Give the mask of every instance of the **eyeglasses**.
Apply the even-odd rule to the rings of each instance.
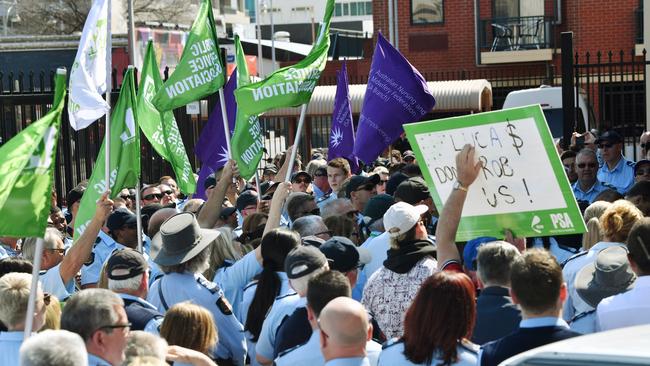
[[[130,323],[122,324],[108,325],[99,327],[96,331],[107,329],[115,329],[126,328],[128,331],[131,327],[133,325],[129,322]]]
[[[301,179],[295,179],[294,178],[293,183],[298,184],[302,183],[309,184],[311,181],[309,179],[305,178]]]
[[[314,173],[314,177],[327,177],[327,174],[320,174],[316,173],[315,175]]]
[[[324,232],[315,233],[314,236],[325,235],[332,236],[333,232],[331,231],[322,231]]]
[[[600,144],[599,143],[598,148],[603,149],[608,149],[613,147],[613,144]]]
[[[125,200],[127,200],[131,199],[131,200],[135,199],[135,197],[131,195],[120,195],[119,197]]]
[[[583,169],[587,167],[592,168],[597,168],[598,166],[598,164],[596,163],[580,163],[576,165],[578,168]]]
[[[162,194],[165,195],[172,195],[173,193],[173,191],[171,190],[165,190],[167,191],[163,191]]]
[[[48,249],[50,250],[61,254],[65,254],[66,250],[65,248],[50,248],[52,249]]]
[[[379,185],[383,185],[387,183],[389,181],[387,180],[379,180],[381,181],[377,184]]]
[[[371,184],[367,184],[362,186],[361,186],[356,189],[355,191],[359,191],[363,190],[368,191],[372,191],[375,187],[375,185]]]
[[[142,197],[144,199],[142,200],[147,200],[160,199],[164,196],[163,195],[162,193],[157,193],[153,194],[149,194]]]
[[[635,173],[636,176],[647,175],[645,174],[650,174],[650,168],[646,168],[648,169],[637,169]]]

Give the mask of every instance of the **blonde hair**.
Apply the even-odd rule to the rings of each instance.
[[[608,207],[609,208],[612,204],[606,201],[596,201],[589,205],[583,215],[587,227],[587,231],[582,238],[582,250],[588,250],[597,243],[603,240],[603,235],[602,228],[600,224],[600,218]]]
[[[209,262],[209,268],[202,273],[207,279],[212,280],[217,270],[223,266],[226,260],[238,261],[241,257],[241,253],[235,248],[235,244],[232,237],[233,236],[231,228],[226,227],[221,227],[214,230],[219,232],[220,235],[211,243],[211,246]]]
[[[606,209],[600,219],[600,224],[603,230],[603,235],[606,240],[623,243],[625,242],[632,227],[637,221],[644,217],[643,213],[633,204],[626,200],[616,200],[610,207]]]
[[[160,329],[160,335],[167,341],[169,345],[175,345],[191,349],[210,355],[218,340],[216,326],[211,313],[202,306],[188,302],[182,302],[171,307],[166,313]]]
[[[62,311],[59,299],[55,295],[50,295],[50,300],[49,305],[46,306],[45,319],[45,323],[41,330],[42,331],[50,329],[51,330],[60,330],[60,324]]]
[[[6,325],[10,330],[24,323],[27,310],[28,301],[30,294],[32,279],[32,274],[13,272],[7,274],[0,278],[0,321]],[[37,289],[36,303],[43,302],[43,294],[41,286],[39,281]]]

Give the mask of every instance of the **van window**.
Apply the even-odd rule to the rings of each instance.
[[[543,109],[543,112],[550,130],[553,137],[556,138],[562,137],[563,131],[563,110],[560,108],[556,108],[552,109]]]

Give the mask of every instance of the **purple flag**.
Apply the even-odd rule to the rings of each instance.
[[[206,199],[204,184],[206,178],[211,174],[226,164],[229,158],[226,139],[224,131],[221,107],[220,102],[217,103],[209,116],[209,118],[202,131],[195,148],[195,153],[201,162],[201,166],[196,192],[192,197]],[[237,87],[237,77],[230,77],[224,88],[225,101],[230,131],[229,140],[234,132],[236,113],[236,102],[234,96],[234,91]],[[236,75],[234,70],[232,75]]]
[[[348,86],[348,76],[345,62],[343,62],[341,70],[337,72],[337,87],[334,104],[328,154],[329,160],[339,157],[345,158],[349,161],[352,172],[356,174],[358,171],[358,161],[353,152],[355,138]]]
[[[434,107],[435,99],[428,89],[426,81],[420,73],[379,33],[369,75],[367,87],[357,130],[356,142],[354,146],[354,155],[367,164],[371,164],[379,155],[382,151],[398,138],[404,131],[402,125],[417,121]]]

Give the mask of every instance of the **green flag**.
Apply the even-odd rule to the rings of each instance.
[[[257,116],[246,116],[238,105],[236,117],[235,130],[231,141],[232,157],[237,163],[241,175],[244,179],[248,180],[254,175],[260,160],[262,158],[264,145],[263,137],[258,118]],[[238,87],[247,86],[250,82],[250,78],[244,53],[238,35],[235,35],[235,46],[237,79]]]
[[[138,129],[135,86],[133,69],[129,69],[125,75],[118,100],[112,111],[110,123],[110,141],[103,140],[87,189],[82,198],[74,224],[75,231],[74,235],[75,241],[82,234],[95,213],[96,203],[105,189],[106,182],[105,177],[105,144],[110,143],[110,160],[109,169],[110,173],[109,186],[111,190],[111,198],[116,197],[123,188],[135,187],[140,173],[140,139]]]
[[[323,21],[319,33],[319,37],[306,58],[294,65],[279,69],[263,80],[246,86],[239,86],[235,93],[238,107],[245,115],[258,115],[273,108],[293,107],[308,103],[322,71],[326,63],[330,43],[329,36],[329,26],[334,7],[334,0],[328,0]]]
[[[62,112],[66,93],[66,73],[64,69],[59,69],[56,76],[54,101],[51,110],[42,118],[34,122],[0,147],[0,218],[0,235],[14,237],[43,237],[47,224],[47,219],[50,213],[52,184],[54,175],[54,165]]]
[[[179,62],[173,73],[153,98],[153,103],[159,111],[168,111],[212,94],[222,87],[225,82],[224,70],[219,56],[220,52],[210,0],[202,0],[198,15],[192,26]]]
[[[171,111],[159,112],[151,102],[156,92],[160,90],[163,83],[160,75],[152,41],[149,41],[144,59],[141,79],[137,99],[137,113],[139,126],[157,153],[171,164],[175,173],[180,190],[188,195],[196,191],[196,183],[177,124]]]

